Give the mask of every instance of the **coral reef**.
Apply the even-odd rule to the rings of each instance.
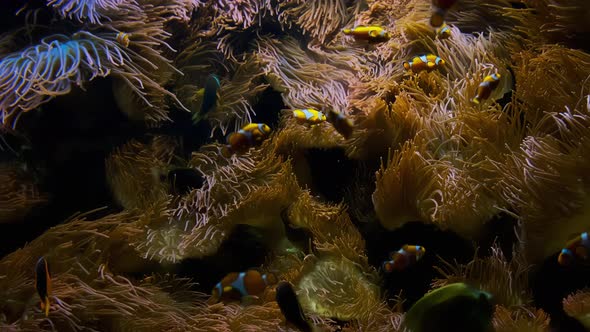
[[[36,142],[16,149],[0,135],[0,227],[7,238],[20,229],[25,240],[0,259],[0,330],[120,331],[152,331],[164,326],[174,331],[295,331],[277,306],[273,284],[259,294],[242,296],[240,302],[212,303],[210,289],[227,274],[255,268],[292,283],[299,303],[315,329],[330,331],[403,331],[404,317],[424,293],[461,282],[492,297],[495,302],[491,323],[496,331],[547,331],[577,323],[588,327],[588,262],[561,267],[555,257],[573,235],[589,230],[590,146],[590,66],[587,0],[458,1],[444,16],[451,35],[442,39],[429,23],[433,8],[425,0],[212,0],[52,0],[10,2],[0,16],[8,28],[0,33],[0,125]],[[444,232],[468,243],[472,251],[444,238],[417,263],[391,273],[382,270],[381,262],[399,243],[417,245]],[[44,146],[43,136],[68,137],[70,130],[82,146],[92,140],[104,152],[82,171],[75,160],[92,157]],[[273,129],[261,142],[242,132],[249,144],[245,152],[227,149],[227,135],[253,122]],[[50,264],[49,315],[39,310],[34,264],[42,255]],[[311,109],[339,115],[355,128],[344,136],[331,119],[310,125],[296,120],[293,109]],[[68,171],[75,171],[102,184],[64,197],[55,184],[70,182]],[[378,26],[384,37],[362,40],[341,31],[361,26]],[[78,113],[69,126],[43,127],[43,122],[71,108]],[[67,200],[73,196],[88,196],[87,212]],[[542,289],[555,275],[560,290]],[[219,79],[214,91],[207,91],[207,77]],[[15,228],[39,220],[45,221],[28,229]],[[500,77],[497,86],[489,85],[489,77]],[[72,156],[46,156],[54,151]],[[585,281],[567,283],[574,275]]]

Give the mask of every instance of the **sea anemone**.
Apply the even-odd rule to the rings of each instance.
[[[310,272],[305,274],[297,286],[299,298],[304,309],[314,312],[321,316],[336,318],[342,320],[350,320],[354,319],[363,320],[372,316],[382,305],[379,296],[379,290],[377,286],[369,281],[361,268],[346,258],[327,257],[318,261]]]
[[[300,27],[304,33],[309,35],[318,42],[322,44],[330,40],[330,37],[352,19],[355,15],[359,13],[363,2],[356,0],[351,1],[339,0],[314,0],[310,1],[298,0],[291,0],[287,1],[282,1],[279,6],[279,20],[286,29],[291,29],[295,26]],[[322,21],[322,25],[317,23]]]
[[[474,286],[492,294],[496,303],[503,306],[509,307],[529,305],[532,301],[532,296],[528,290],[528,274],[530,267],[526,262],[522,248],[517,249],[513,251],[512,259],[508,261],[499,247],[495,246],[491,248],[492,252],[491,256],[480,258],[476,256],[472,261],[467,264],[457,264],[455,265],[445,262],[446,267],[437,269],[444,277],[440,279],[436,279],[433,283],[434,288],[457,282],[463,282]]]
[[[81,22],[87,20],[93,24],[97,24],[101,23],[101,19],[104,19],[103,12],[115,9],[123,3],[123,0],[48,0],[47,5],[53,8],[64,18],[75,19]]]
[[[144,86],[151,86],[164,93],[170,94],[148,76],[146,70],[140,66],[155,66],[149,60],[125,47],[117,42],[115,33],[102,34],[96,35],[86,31],[80,31],[70,37],[63,35],[56,35],[48,37],[42,39],[40,44],[26,49],[21,52],[9,54],[0,60],[0,85],[4,92],[0,94],[0,110],[4,123],[10,123],[14,126],[20,114],[31,110],[57,96],[69,93],[74,85],[81,86],[87,81],[112,74],[124,79],[140,97],[150,105],[149,101],[144,97]]]
[[[573,294],[569,295],[567,298],[563,299],[563,307],[565,312],[570,316],[575,318],[581,322],[587,329],[590,328],[590,293],[588,289],[586,289],[577,291]]]
[[[580,105],[575,109],[566,108],[559,112],[547,112],[522,142],[519,150],[507,154],[506,160],[494,163],[499,175],[498,187],[504,200],[522,219],[527,240],[530,244],[526,247],[528,259],[533,262],[546,257],[559,250],[572,234],[584,231],[587,227],[587,213],[588,163],[585,158],[589,150],[590,121],[590,102],[586,105]]]
[[[544,332],[549,331],[549,325],[550,319],[548,314],[541,309],[536,309],[525,307],[514,307],[508,308],[501,305],[496,305],[494,315],[492,321],[496,332]]]
[[[109,185],[117,202],[127,209],[141,209],[147,206],[167,199],[169,185],[166,179],[174,149],[174,142],[165,137],[155,137],[151,143],[147,145],[136,141],[130,141],[110,155],[106,161],[106,172]]]

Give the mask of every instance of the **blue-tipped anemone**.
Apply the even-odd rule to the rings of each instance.
[[[91,23],[96,24],[100,23],[101,13],[103,11],[116,8],[125,1],[121,0],[49,0],[47,5],[52,7],[62,16],[71,19],[75,19],[80,22],[88,20]]]

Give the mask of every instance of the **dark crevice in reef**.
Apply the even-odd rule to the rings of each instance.
[[[158,128],[146,128],[145,124],[131,121],[119,110],[112,92],[112,80],[108,78],[94,80],[85,85],[85,91],[75,87],[68,95],[55,98],[43,105],[39,109],[24,113],[17,124],[17,129],[26,139],[26,149],[21,157],[27,168],[31,169],[36,178],[41,192],[47,193],[49,200],[45,205],[34,209],[19,223],[0,225],[0,240],[3,244],[0,254],[3,256],[37,237],[47,229],[64,221],[77,212],[84,212],[103,207],[107,208],[93,214],[92,219],[120,211],[121,207],[115,202],[108,186],[105,171],[105,160],[115,149],[134,139],[146,143],[155,135],[166,135],[179,138],[181,145],[179,153],[185,158],[189,158],[191,152],[196,150],[209,139],[210,130],[206,121],[193,125],[190,112],[177,109],[171,110],[170,116],[174,122],[165,124]],[[174,183],[175,190],[186,191],[188,187],[200,187],[203,180],[200,175],[188,170],[180,170],[168,175],[163,179]]]
[[[365,227],[370,223],[378,221],[372,201],[372,195],[376,188],[376,173],[381,166],[379,159],[375,159],[371,161],[363,161],[355,163],[353,172],[349,175],[352,179],[353,183],[346,187],[343,199],[348,208],[349,215],[354,224],[360,229],[363,234],[363,227]]]
[[[441,275],[433,267],[442,266],[439,257],[448,262],[468,263],[473,258],[475,251],[470,242],[449,231],[443,231],[434,225],[424,224],[420,222],[410,222],[394,231],[388,231],[378,223],[372,223],[372,229],[364,234],[366,241],[367,253],[370,264],[381,271],[381,265],[388,257],[390,252],[395,252],[405,244],[420,245],[426,247],[426,253],[419,262],[403,271],[389,274],[383,273],[385,288],[390,305],[395,303],[395,297],[401,293],[402,297],[407,300],[402,304],[406,310],[429,290],[431,281]]]
[[[271,127],[271,129],[276,130],[279,126],[281,110],[287,108],[282,99],[281,93],[269,87],[262,92],[253,106],[254,114],[253,121],[259,123],[264,123]]]
[[[511,260],[514,247],[518,241],[516,230],[518,223],[517,219],[505,212],[502,212],[492,217],[485,225],[482,232],[483,236],[477,240],[477,244],[479,248],[486,248],[487,251],[478,250],[478,256],[489,256],[491,253],[490,248],[495,244],[499,246],[507,260]]]
[[[332,203],[338,203],[342,202],[346,189],[352,185],[355,180],[353,176],[355,162],[347,158],[344,150],[339,148],[327,149],[323,149],[312,148],[303,151],[302,155],[304,160],[295,160],[294,163],[299,163],[306,162],[308,174],[304,175],[298,174],[300,184],[308,186],[313,195]],[[297,169],[297,164],[293,166]],[[304,179],[304,177],[309,177],[309,179]]]
[[[24,132],[29,141],[30,149],[26,154],[26,166],[34,171],[41,192],[47,193],[49,201],[40,208],[35,208],[23,220],[13,224],[0,225],[2,248],[1,254],[5,255],[37,237],[50,227],[59,224],[77,212],[84,212],[106,206],[107,208],[97,212],[91,218],[97,218],[120,210],[112,198],[105,178],[105,160],[114,147],[121,145],[129,139],[129,133],[118,131],[128,120],[118,111],[111,93],[110,79],[98,79],[86,85],[86,92],[76,88],[69,95],[56,98],[45,104],[39,109],[24,113],[20,120],[18,130]]]

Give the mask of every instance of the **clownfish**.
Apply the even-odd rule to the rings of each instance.
[[[215,286],[212,290],[212,296],[210,300],[213,304],[222,301],[241,300],[245,297],[255,297],[261,294],[265,290],[267,286],[273,285],[278,282],[277,277],[272,273],[263,274],[259,271],[254,269],[250,269],[244,272],[233,272],[228,274],[219,282]]]
[[[443,25],[436,29],[435,34],[436,32],[436,37],[440,39],[446,39],[450,37],[451,35],[451,30],[449,26],[445,23],[443,23]]]
[[[588,260],[590,251],[590,240],[588,232],[584,232],[579,235],[573,239],[567,242],[566,246],[561,251],[558,257],[558,263],[563,266],[566,266],[570,264],[577,258],[584,260]]]
[[[314,125],[326,121],[326,116],[322,112],[312,108],[307,108],[305,109],[297,109],[293,110],[293,115],[296,120],[299,124],[306,124],[306,123]]]
[[[354,129],[354,125],[352,121],[348,118],[340,113],[334,110],[329,110],[327,117],[327,121],[333,125],[337,132],[341,134],[346,140],[351,136]]]
[[[416,73],[424,70],[431,71],[445,65],[445,61],[436,55],[432,54],[424,54],[426,55],[421,55],[413,57],[410,61],[403,62],[403,65],[406,70],[411,70]]]
[[[432,0],[433,7],[433,11],[431,16],[430,23],[433,27],[440,27],[444,23],[444,19],[448,10],[458,1],[456,0]]]
[[[387,260],[382,264],[382,268],[386,273],[390,273],[394,271],[401,271],[405,269],[412,264],[416,263],[419,260],[424,256],[426,250],[423,246],[417,245],[405,245],[396,252],[390,253],[390,259],[392,260]]]
[[[222,154],[227,157],[234,153],[243,153],[249,150],[250,148],[258,145],[268,138],[272,130],[269,126],[263,123],[251,123],[246,125],[236,132],[230,134],[227,139],[227,145],[222,150]]]
[[[348,28],[341,30],[345,35],[349,35],[353,36],[356,40],[367,40],[370,42],[383,42],[388,40],[391,38],[391,34],[382,27],[378,26],[357,26],[349,30]]]
[[[47,261],[43,256],[37,262],[35,268],[35,287],[38,293],[41,300],[40,304],[41,310],[45,312],[45,316],[47,317],[49,312],[50,306],[51,282],[51,275],[49,269],[49,265]]]
[[[479,84],[476,95],[472,100],[473,103],[478,104],[483,100],[488,99],[493,91],[499,84],[500,79],[502,75],[494,73],[494,74],[486,76],[483,81]]]
[[[303,332],[312,332],[312,327],[308,321],[297,298],[296,292],[294,290],[292,284],[286,281],[281,281],[276,288],[276,301],[287,322],[293,325]]]
[[[122,32],[119,32],[116,37],[116,41],[125,47],[128,47],[130,43],[130,34]]]

